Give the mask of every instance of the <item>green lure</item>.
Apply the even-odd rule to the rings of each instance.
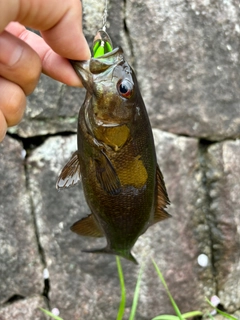
[[[105,31],[101,30],[100,29],[94,39],[93,44],[92,50],[93,52],[93,57],[96,58],[97,58],[104,55],[105,54],[111,52],[113,49],[112,43],[110,38],[108,34]]]

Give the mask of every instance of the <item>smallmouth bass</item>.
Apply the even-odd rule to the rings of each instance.
[[[97,36],[97,40],[103,44],[103,55],[96,55],[88,61],[70,61],[87,91],[85,100],[79,111],[77,140],[78,138],[78,149],[61,171],[57,183],[57,189],[62,189],[76,184],[81,179],[86,200],[90,210],[89,215],[73,224],[71,230],[82,236],[106,237],[107,243],[106,248],[86,251],[90,252],[115,254],[137,263],[131,252],[133,246],[139,237],[152,225],[170,216],[165,210],[166,206],[170,204],[163,177],[157,162],[152,131],[147,113],[137,82],[134,72],[124,57],[123,50],[119,47],[112,50],[109,36],[102,29]]]

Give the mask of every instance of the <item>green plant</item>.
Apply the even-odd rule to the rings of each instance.
[[[232,320],[238,320],[238,319],[228,314],[227,313],[220,310],[216,307],[206,298],[205,297],[206,302],[220,314],[226,318]]]
[[[116,260],[117,264],[119,277],[121,290],[121,299],[118,313],[117,320],[122,320],[124,313],[125,309],[126,291],[125,287],[124,278],[121,265],[120,259],[117,255],[116,258]],[[129,318],[129,320],[134,320],[134,316],[135,317],[138,300],[140,288],[140,284],[143,271],[143,266],[142,266],[139,273],[135,289],[134,294],[131,310]]]
[[[49,311],[42,308],[40,308],[41,311],[47,315],[56,320],[63,320],[63,319],[55,315]]]
[[[151,320],[181,320],[196,316],[203,315],[202,312],[198,311],[194,311],[183,314],[182,315],[178,307],[171,294],[163,276],[160,270],[154,260],[152,260],[153,264],[162,283],[163,284],[172,305],[176,314],[176,316],[172,315],[161,315],[154,318]]]
[[[159,278],[163,285],[176,314],[177,315],[171,315],[165,314],[154,317],[152,320],[183,320],[197,316],[203,316],[204,314],[200,311],[193,311],[182,314],[179,309],[169,290],[169,289],[161,272],[154,260],[152,260],[155,269],[157,273]],[[126,298],[126,291],[123,272],[120,259],[117,255],[116,260],[119,278],[120,284],[121,294],[121,298],[118,312],[116,320],[122,320],[124,315],[125,310]],[[138,277],[135,289],[134,294],[132,305],[130,313],[129,320],[134,320],[136,313],[140,289],[140,285],[143,272],[143,267],[141,267]],[[236,320],[238,319],[222,311],[217,308],[206,298],[206,302],[214,309],[220,314],[226,318],[232,320]],[[63,319],[53,314],[49,311],[42,308],[40,308],[45,314],[50,316],[56,320],[63,320]],[[211,320],[214,320],[214,317],[210,313],[206,314]]]
[[[116,260],[118,272],[120,284],[121,292],[121,298],[118,312],[117,319],[117,320],[121,320],[123,318],[125,307],[126,298],[126,294],[124,278],[121,264],[120,259],[117,255],[116,257]]]

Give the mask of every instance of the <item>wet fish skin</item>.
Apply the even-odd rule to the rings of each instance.
[[[111,253],[122,256],[136,263],[136,260],[131,253],[131,249],[141,234],[145,232],[149,226],[170,216],[164,209],[170,203],[162,174],[157,163],[152,131],[147,113],[137,82],[134,72],[125,59],[121,48],[117,48],[103,56],[86,61],[71,61],[73,66],[87,91],[84,103],[80,109],[78,124],[78,149],[63,169],[57,182],[57,189],[65,188],[75,184],[79,181],[81,176],[85,197],[91,212],[89,216],[78,221],[72,226],[71,230],[81,235],[97,237],[105,236],[107,240],[107,246],[102,249],[91,250],[87,252]]]

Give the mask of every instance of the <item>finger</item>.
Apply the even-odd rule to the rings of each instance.
[[[10,21],[17,21],[24,25],[43,31],[42,33],[44,38],[54,51],[63,56],[69,59],[84,60],[90,57],[89,49],[86,41],[83,35],[81,21],[82,11],[81,2],[78,0],[61,1],[59,4],[59,0],[27,0],[29,1],[21,0],[8,0],[7,5],[4,4],[1,8],[0,13],[0,32],[5,28]]]
[[[41,37],[34,33],[28,30],[20,24],[16,22],[12,22],[4,29],[7,31],[27,43],[31,48],[37,52],[42,62],[42,71],[47,75],[70,86],[82,86],[81,82],[79,78],[73,69],[71,65],[67,59],[62,57],[53,51],[45,41]]]
[[[6,120],[0,108],[0,142],[2,142],[6,134],[7,129],[7,125]]]
[[[0,93],[1,91],[0,100],[0,109],[2,118],[0,118],[0,128],[2,128],[2,124],[3,126],[3,132],[6,131],[5,125],[3,119],[4,116],[5,122],[8,127],[13,126],[19,123],[23,116],[26,104],[26,97],[22,89],[17,85],[1,77],[0,78]],[[0,133],[0,137],[1,135],[3,133]],[[3,120],[3,124],[2,123]]]
[[[42,70],[41,61],[39,57],[35,51],[28,45],[8,32],[4,30],[0,35],[0,75],[5,78],[17,84],[22,88],[26,95],[30,94],[36,86]]]

